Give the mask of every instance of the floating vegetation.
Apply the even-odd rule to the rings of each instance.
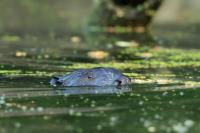
[[[13,35],[2,35],[4,36],[0,36],[0,40],[6,43],[12,43],[21,41],[21,38],[19,36]]]
[[[27,53],[23,51],[16,51],[15,56],[18,57],[26,57],[27,55]]]

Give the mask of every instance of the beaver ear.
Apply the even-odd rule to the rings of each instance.
[[[62,83],[63,82],[59,81],[60,77],[56,76],[55,76],[50,80],[49,84],[50,82],[50,85],[56,86],[57,85],[61,85]]]
[[[86,73],[85,76],[89,79],[94,79],[94,76],[92,72],[88,72],[90,73]]]

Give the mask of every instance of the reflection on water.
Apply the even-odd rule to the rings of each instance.
[[[59,88],[62,90],[58,90],[54,89],[56,95],[58,93],[63,93],[65,95],[73,95],[88,94],[117,94],[127,92],[129,92],[133,89],[129,86],[108,86],[106,87],[79,87],[63,88]]]
[[[35,97],[50,96],[54,96],[65,95],[63,96],[74,95],[91,94],[119,94],[127,92],[131,92],[132,91],[132,87],[130,86],[122,86],[118,87],[114,86],[110,86],[106,87],[74,87],[56,88],[2,88],[1,87],[0,92],[2,96],[6,96],[8,98],[17,98]]]
[[[7,98],[27,98],[51,96],[69,96],[78,95],[76,96],[85,95],[109,95],[107,94],[114,95],[120,95],[133,93],[144,92],[162,92],[174,90],[182,90],[195,89],[200,87],[199,85],[192,85],[170,84],[155,85],[151,84],[131,84],[133,85],[119,86],[115,86],[95,87],[60,87],[54,88],[56,87],[50,88],[5,88],[1,88],[0,91],[0,96]],[[151,88],[148,87],[151,86]]]

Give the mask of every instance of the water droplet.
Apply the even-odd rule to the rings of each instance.
[[[3,104],[5,104],[5,99],[1,97],[0,100],[0,105]]]
[[[79,117],[83,115],[82,114],[81,112],[76,112],[76,114],[75,115]]]
[[[23,106],[20,108],[24,111],[28,110],[27,109],[27,106]]]
[[[97,127],[97,130],[102,130],[103,126],[102,128],[102,125],[98,124],[100,125],[97,125],[96,129]]]
[[[69,110],[69,115],[74,115],[75,111],[72,109]]]
[[[43,112],[44,110],[44,108],[42,107],[38,107],[37,110],[39,112]]]
[[[155,132],[156,130],[156,128],[152,126],[150,126],[149,128],[148,126],[148,131],[151,132]]]
[[[193,126],[194,122],[191,120],[185,120],[184,125],[188,127],[189,127]]]
[[[184,92],[182,92],[178,93],[182,96],[184,95]]]
[[[110,118],[110,126],[114,126],[117,122],[118,118],[119,117],[113,116],[111,117]]]
[[[14,124],[16,128],[20,128],[21,127],[21,123],[17,122],[14,123]]]
[[[163,94],[161,95],[165,96],[169,93],[167,92],[163,92]]]
[[[139,105],[143,105],[145,103],[143,101],[139,101]]]

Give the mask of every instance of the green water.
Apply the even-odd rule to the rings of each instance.
[[[200,109],[199,105],[200,101],[199,81],[200,77],[200,53],[196,50],[187,50],[158,48],[145,48],[131,49],[129,48],[115,52],[112,59],[106,59],[99,61],[86,56],[84,58],[84,62],[77,57],[72,58],[72,55],[62,55],[62,48],[59,56],[58,53],[57,58],[49,53],[60,49],[55,48],[51,51],[32,53],[28,52],[29,48],[25,49],[27,56],[23,57],[16,57],[12,50],[8,54],[5,47],[1,60],[0,105],[0,130],[2,133],[19,132],[21,133],[34,132],[123,132],[199,132],[200,118],[198,114]],[[63,74],[81,68],[89,68],[98,66],[111,67],[118,69],[133,79],[133,84],[120,89],[112,88],[78,88],[52,88],[48,83],[52,75]],[[86,55],[88,50],[79,51]],[[16,46],[16,44],[8,44],[11,46]],[[120,59],[125,58],[122,63]],[[128,57],[125,55],[133,55]]]
[[[173,23],[167,24],[161,24],[153,29],[157,39],[160,37],[161,41],[164,36],[167,41],[160,43],[147,38],[142,35],[142,43],[137,43],[129,39],[136,34],[120,34],[109,36],[103,33],[93,34],[90,33],[82,35],[78,34],[81,24],[76,27],[76,23],[70,23],[70,26],[63,20],[62,15],[70,15],[62,12],[70,9],[62,8],[63,1],[58,2],[53,10],[61,13],[61,18],[55,18],[56,14],[52,13],[48,16],[40,18],[41,23],[29,17],[30,14],[37,16],[37,9],[28,7],[35,2],[21,0],[21,4],[31,11],[27,18],[22,15],[23,21],[16,17],[17,23],[13,24],[9,21],[10,19],[8,10],[2,17],[3,19],[0,24],[1,33],[0,38],[0,133],[30,133],[34,132],[43,133],[67,132],[80,133],[96,132],[139,133],[153,132],[162,133],[198,133],[200,130],[200,119],[199,115],[200,107],[200,55],[197,43],[199,40],[198,36],[199,30],[194,27],[199,27],[197,17],[191,16],[191,22],[184,21],[183,25],[177,23],[175,30]],[[132,83],[121,88],[109,87],[76,87],[54,88],[48,83],[52,76],[65,74],[77,69],[84,68],[101,67],[112,67],[118,69],[132,79]],[[43,8],[39,7],[40,11],[45,14],[49,12],[50,7],[46,6]],[[9,5],[16,5],[10,0],[8,1],[2,0],[0,4]],[[133,47],[121,47],[116,44],[123,44],[130,45]],[[100,54],[96,57],[90,53],[100,51]],[[76,15],[70,18],[78,23]],[[70,27],[70,33],[66,30],[62,31],[64,28]],[[19,2],[13,10],[18,10]],[[188,11],[186,15],[195,13]],[[52,0],[49,5],[55,4]],[[188,31],[187,27],[193,27]],[[23,25],[24,29],[19,32]],[[40,34],[36,33],[41,29]],[[193,0],[193,3],[197,2],[197,0]],[[47,28],[52,26],[52,30]],[[72,5],[77,3],[70,2]],[[168,29],[164,26],[169,25]],[[78,6],[87,6],[87,4],[83,5]]]

